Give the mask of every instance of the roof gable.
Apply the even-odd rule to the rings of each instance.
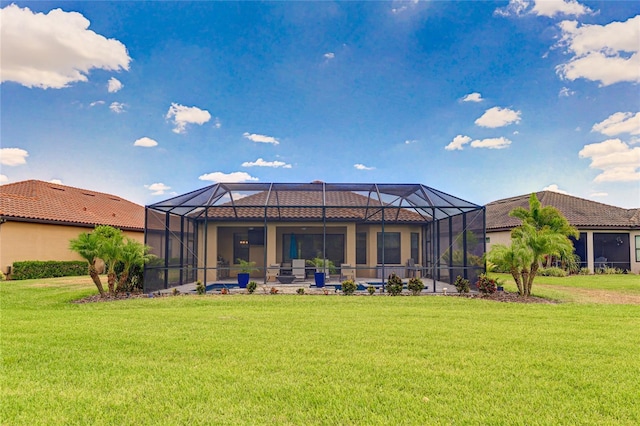
[[[552,206],[559,210],[567,219],[571,225],[577,228],[631,228],[640,226],[640,209],[626,209],[597,202],[551,191],[542,191],[535,193],[543,206]],[[529,208],[529,202],[530,194],[498,200],[486,205],[486,224],[487,230],[511,229],[521,224],[520,220],[509,216],[509,212],[517,207]]]
[[[35,180],[28,180],[0,186],[0,216],[28,221],[38,221],[69,224],[76,224],[84,226],[107,225],[130,230],[144,230],[144,207],[114,195]]]

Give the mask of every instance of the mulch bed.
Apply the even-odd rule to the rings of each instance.
[[[504,291],[500,291],[492,294],[479,294],[481,293],[467,294],[463,295],[463,297],[482,299],[494,301],[498,302],[515,303],[536,303],[555,304],[560,303],[559,301],[547,299],[540,297],[535,296],[523,297],[519,296],[518,293],[512,293]]]
[[[117,293],[113,295],[106,294],[105,297],[100,297],[100,294],[96,295],[88,296],[84,298],[72,301],[72,303],[79,304],[101,302],[110,302],[114,301],[131,299],[136,298],[149,298],[150,296],[144,293]],[[161,296],[155,295],[152,297],[163,297]]]
[[[503,291],[490,294],[469,293],[459,296],[456,294],[450,294],[445,297],[462,297],[487,300],[508,303],[535,303],[556,304],[561,302],[534,296],[526,297],[521,297],[516,293],[512,293]],[[97,295],[88,296],[84,298],[76,300],[72,302],[78,304],[104,302],[110,302],[135,298],[148,298],[167,297],[174,296],[170,293],[163,293],[161,294],[155,293],[151,295],[144,293],[118,293],[114,295],[106,295],[104,298]],[[254,294],[262,294],[257,292]]]

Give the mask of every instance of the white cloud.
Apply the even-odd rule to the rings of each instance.
[[[590,197],[605,197],[609,195],[608,193],[604,192],[595,192],[590,194]]]
[[[144,147],[154,147],[158,145],[158,142],[153,139],[147,137],[143,137],[136,140],[133,145],[135,146]]]
[[[552,184],[543,188],[543,191],[550,191],[562,194],[568,195],[569,193],[566,191],[559,189],[558,185],[556,184]]]
[[[168,186],[162,183],[155,183],[148,185],[144,185],[145,187],[151,191],[152,191],[152,195],[164,195],[171,187]]]
[[[612,136],[624,133],[628,133],[632,135],[640,135],[640,112],[634,114],[631,112],[618,112],[613,114],[603,121],[599,123],[594,124],[592,131],[601,133],[608,136]]]
[[[0,10],[2,46],[1,80],[15,82],[27,87],[50,88],[63,88],[74,82],[87,80],[88,73],[93,69],[100,69],[114,71],[129,69],[130,58],[124,45],[119,40],[109,39],[88,29],[90,22],[79,12],[65,12],[60,9],[54,9],[47,13],[34,13],[28,8],[21,8],[13,3]]]
[[[472,92],[474,93],[467,94],[462,100],[464,102],[479,102],[483,101],[481,94],[476,92]]]
[[[412,144],[414,144],[418,142],[418,140],[413,139],[415,140],[405,140],[405,142],[403,142],[407,145]]]
[[[19,165],[26,164],[26,159],[29,155],[27,151],[19,148],[0,148],[0,164],[8,166],[15,166]]]
[[[575,91],[573,91],[566,87],[564,87],[559,91],[558,96],[561,97],[569,97],[575,94]]]
[[[266,161],[259,157],[256,161],[252,162],[246,162],[242,163],[242,167],[265,167],[280,168],[280,167],[289,169],[293,167],[291,165],[281,161]]]
[[[328,52],[323,55],[323,56],[325,59],[330,60],[335,58],[335,54],[332,52]]]
[[[200,180],[208,181],[212,181],[218,183],[230,183],[237,182],[258,181],[259,179],[250,175],[245,172],[233,172],[231,173],[215,172],[210,173],[199,176]]]
[[[119,80],[113,77],[109,79],[108,84],[108,91],[109,93],[113,93],[117,92],[123,88],[124,86]]]
[[[8,181],[8,177],[6,175],[2,174],[0,174],[0,183],[4,183]]]
[[[391,12],[394,14],[400,14],[411,10],[415,8],[418,4],[420,0],[393,0]]]
[[[175,126],[172,132],[180,134],[186,133],[186,128],[187,124],[196,124],[201,125],[207,122],[211,119],[210,113],[195,106],[191,107],[184,106],[176,103],[172,103],[165,117],[168,120],[173,118],[173,122]]]
[[[62,180],[58,179],[52,179],[48,182],[54,184],[63,185],[63,184]]]
[[[580,25],[575,21],[564,21],[558,24],[563,34],[557,46],[565,47],[567,53],[573,55],[567,63],[558,65],[555,70],[561,77],[571,81],[582,78],[593,81],[599,81],[604,87],[619,82],[629,82],[636,83],[640,82],[640,42],[640,14],[623,22],[612,22],[606,25]]]
[[[475,121],[475,124],[482,127],[493,128],[501,127],[515,123],[519,123],[521,119],[521,112],[512,110],[508,108],[493,107],[485,111],[485,113]]]
[[[530,7],[531,2],[524,0],[510,0],[507,6],[502,8],[498,8],[494,11],[494,15],[506,17],[511,16],[521,16],[525,14]]]
[[[640,181],[640,151],[640,147],[631,148],[619,139],[610,139],[603,142],[585,145],[582,150],[578,154],[580,158],[591,158],[590,168],[602,170],[600,174],[595,177],[594,182],[611,182],[634,181]]]
[[[88,105],[91,107],[93,107],[97,105],[104,105],[106,101],[100,100],[92,102]]]
[[[544,16],[552,18],[558,15],[574,16],[578,17],[587,14],[592,14],[593,12],[591,9],[581,4],[575,0],[534,0],[534,6],[531,12],[539,16]]]
[[[494,15],[506,17],[511,16],[522,16],[530,13],[530,14],[552,18],[557,15],[574,16],[580,16],[594,13],[591,9],[581,4],[575,0],[510,0],[508,5],[502,8],[499,8],[494,11]]]
[[[497,138],[489,138],[481,140],[475,140],[471,142],[470,146],[473,148],[477,148],[500,149],[504,149],[508,147],[512,142],[508,139],[504,137]]]
[[[270,143],[278,146],[279,142],[275,137],[257,134],[251,134],[247,132],[245,132],[242,136],[254,142],[259,143]]]
[[[216,129],[220,129],[222,126],[221,120],[217,117],[216,117],[214,121],[214,126]]]
[[[359,164],[354,164],[354,168],[355,168],[358,170],[373,170],[376,168],[374,167],[365,166],[364,164],[357,163]]]
[[[473,139],[468,136],[458,135],[446,146],[445,145],[445,150],[462,150],[464,145],[468,143]]]
[[[118,102],[112,102],[109,107],[109,109],[115,113],[119,114],[125,112],[124,107],[125,109],[126,104]]]

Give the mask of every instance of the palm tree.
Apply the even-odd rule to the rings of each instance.
[[[511,246],[495,245],[487,255],[487,259],[499,266],[510,271],[515,280],[520,296],[530,296],[533,282],[541,263],[546,256],[556,256],[567,257],[573,253],[574,247],[568,236],[578,236],[577,230],[571,226],[561,212],[550,206],[542,207],[534,192],[529,199],[529,210],[519,207],[512,210],[509,214],[521,220],[522,224],[511,231]]]
[[[104,261],[107,266],[107,275],[109,294],[115,294],[116,274],[115,267],[121,256],[124,238],[122,231],[118,229],[108,226],[96,226],[94,233],[97,237],[98,241],[98,256]]]
[[[132,266],[143,266],[148,257],[147,253],[148,247],[137,241],[133,240],[127,238],[126,242],[122,247],[120,259],[123,265],[123,269],[120,275],[118,284],[117,291],[122,291],[126,286]]]
[[[97,236],[92,233],[82,233],[75,239],[70,240],[70,249],[78,254],[88,262],[88,272],[99,292],[101,297],[104,297],[105,293],[98,273],[95,265],[98,258],[99,244]]]

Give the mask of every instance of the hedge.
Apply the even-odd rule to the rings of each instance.
[[[14,262],[12,268],[11,279],[16,280],[59,277],[68,276],[80,276],[88,274],[88,265],[86,261],[22,261],[20,262]]]

